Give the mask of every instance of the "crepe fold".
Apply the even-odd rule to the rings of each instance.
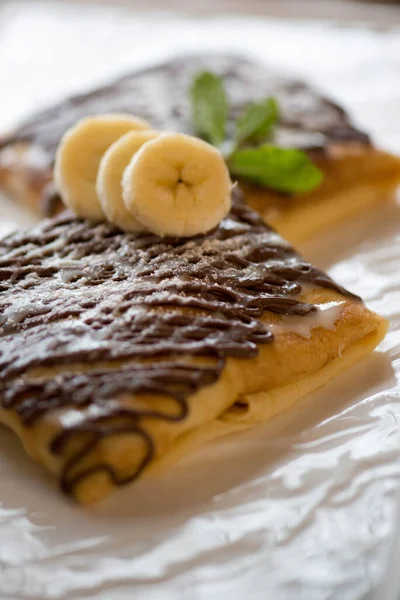
[[[211,70],[223,78],[230,104],[228,132],[232,136],[235,120],[249,103],[269,97],[275,97],[279,105],[279,121],[266,142],[280,146],[305,150],[324,173],[324,182],[318,189],[306,194],[284,195],[240,181],[252,207],[262,215],[265,221],[274,226],[292,243],[297,243],[330,226],[392,196],[400,180],[400,158],[375,148],[367,134],[353,126],[346,112],[337,104],[303,81],[280,75],[268,66],[239,56],[214,54],[204,56],[185,56],[145,69],[126,74],[118,79],[89,92],[74,96],[31,116],[14,131],[0,139],[0,185],[11,197],[29,207],[39,214],[55,214],[63,209],[60,197],[56,194],[52,182],[52,170],[56,148],[64,132],[82,118],[89,115],[105,113],[128,113],[147,119],[153,128],[166,129],[194,134],[189,103],[189,90],[193,76],[200,71]]]
[[[95,224],[78,220],[66,213],[25,232],[14,233],[0,243],[0,420],[16,432],[28,453],[56,475],[64,492],[85,504],[100,500],[115,488],[167,467],[202,443],[264,421],[290,407],[297,400],[328,381],[372,351],[386,333],[386,321],[366,308],[363,302],[299,256],[293,248],[244,203],[238,190],[234,192],[232,211],[214,232],[186,240],[159,238],[148,233],[125,234],[107,224]]]

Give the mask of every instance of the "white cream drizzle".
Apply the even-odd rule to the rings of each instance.
[[[108,416],[112,414],[114,410],[120,408],[120,404],[115,401],[110,401],[105,405],[91,405],[84,409],[80,410],[67,408],[68,409],[61,409],[53,414],[50,413],[44,417],[49,422],[60,422],[64,428],[68,429],[78,425],[82,422],[104,416]]]
[[[334,301],[315,305],[318,310],[305,316],[290,316],[284,317],[280,323],[268,325],[268,329],[275,335],[287,333],[294,333],[308,339],[311,335],[312,329],[318,327],[329,330],[334,330],[336,321],[338,320],[342,313],[345,301]]]

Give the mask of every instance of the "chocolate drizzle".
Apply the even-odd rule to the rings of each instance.
[[[87,470],[79,470],[80,463],[103,437],[129,433],[139,435],[147,447],[146,457],[136,471],[122,479],[106,464],[97,464],[89,470],[106,470],[117,485],[136,478],[153,456],[153,442],[141,424],[144,417],[174,421],[184,419],[188,410],[187,397],[201,388],[217,381],[228,357],[250,358],[258,355],[258,344],[272,343],[273,337],[261,318],[267,310],[284,315],[306,315],[315,310],[315,306],[299,301],[303,281],[349,294],[327,276],[306,262],[250,209],[246,207],[236,189],[231,214],[210,234],[190,239],[162,239],[150,234],[125,234],[108,224],[91,224],[65,214],[25,232],[12,234],[0,244],[0,393],[3,407],[15,411],[25,426],[31,426],[49,412],[63,408],[77,410],[78,419],[63,429],[52,442],[51,451],[62,455],[72,437],[83,436],[81,446],[66,463],[62,478],[63,490],[71,494],[77,483],[87,475]],[[164,412],[150,408],[133,409],[117,400],[131,394],[156,394],[170,400]],[[201,364],[193,359],[198,356],[206,357]]]
[[[54,158],[55,150],[63,133],[83,116],[112,112],[130,113],[147,119],[154,128],[164,128],[193,133],[188,100],[188,90],[193,76],[196,72],[206,69],[214,71],[224,78],[231,105],[230,121],[232,129],[234,120],[248,103],[269,96],[277,97],[280,108],[280,122],[275,129],[273,142],[281,146],[323,151],[332,143],[370,143],[367,135],[353,127],[346,112],[338,105],[327,99],[303,82],[280,76],[269,67],[242,57],[216,54],[205,56],[187,56],[128,74],[98,89],[69,98],[32,116],[19,127],[10,138],[4,140],[3,146],[20,141],[31,142],[47,154],[50,166]]]

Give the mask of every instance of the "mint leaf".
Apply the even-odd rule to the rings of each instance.
[[[312,162],[306,154],[300,150],[279,148],[267,144],[255,149],[236,150],[228,159],[228,166],[232,175],[255,183],[261,186],[287,193],[300,193],[310,191],[315,188],[322,182],[323,174]]]
[[[251,104],[237,121],[236,126],[236,139],[238,144],[248,141],[256,142],[266,138],[277,121],[279,117],[278,102],[272,97],[265,100]]]
[[[294,149],[287,149],[266,145],[249,149],[237,149],[240,145],[247,142],[258,143],[269,134],[279,118],[278,104],[273,97],[250,105],[237,121],[235,140],[225,140],[228,111],[228,103],[222,79],[211,72],[205,71],[195,76],[190,89],[190,95],[193,125],[197,135],[219,147],[225,158],[232,175],[252,182],[264,187],[287,193],[300,193],[310,191],[322,183],[323,175],[304,152]]]
[[[216,146],[220,146],[225,138],[226,124],[228,113],[228,104],[223,84],[222,79],[216,75],[210,72],[202,72],[195,76],[190,91],[192,118],[195,130],[198,135]]]

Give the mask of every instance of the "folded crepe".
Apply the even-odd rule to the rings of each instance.
[[[390,196],[400,181],[400,159],[374,147],[367,135],[352,125],[346,112],[337,104],[326,98],[304,82],[278,75],[270,67],[236,56],[211,55],[206,57],[192,56],[183,57],[146,69],[128,74],[113,82],[87,93],[72,97],[33,116],[0,142],[0,185],[14,198],[31,207],[40,214],[56,214],[62,206],[61,200],[54,192],[52,184],[52,169],[55,151],[64,132],[78,120],[88,115],[115,112],[129,113],[147,119],[153,127],[193,133],[189,104],[189,88],[194,74],[207,68],[223,77],[231,106],[231,128],[234,120],[250,102],[272,96],[278,100],[281,117],[270,142],[281,146],[305,150],[324,173],[324,183],[312,192],[293,195],[285,195],[242,182],[249,203],[266,221],[274,226],[292,243],[296,243],[334,223]]]
[[[187,239],[161,238],[149,233],[124,233],[108,224],[92,224],[66,212],[27,231],[14,233],[0,243],[0,421],[16,431],[28,454],[57,476],[63,491],[83,503],[95,502],[114,489],[158,469],[166,468],[199,445],[216,437],[258,424],[290,407],[295,401],[324,384],[373,350],[386,332],[386,321],[366,308],[363,302],[303,259],[293,248],[244,203],[239,192],[235,189],[231,213],[209,234]]]

